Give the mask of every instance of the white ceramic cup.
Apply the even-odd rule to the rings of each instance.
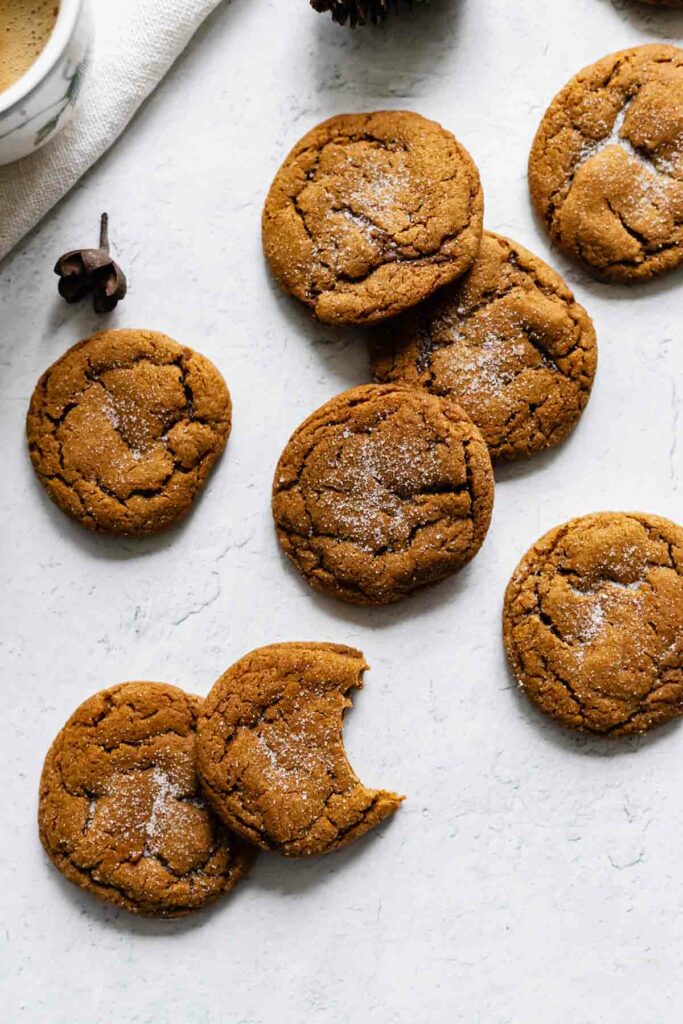
[[[53,31],[45,47],[33,65],[9,88],[0,94],[0,165],[10,163],[28,155],[50,140],[71,119],[90,60],[92,41],[92,19],[88,0],[60,0],[59,11]]]

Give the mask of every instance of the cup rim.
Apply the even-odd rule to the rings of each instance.
[[[7,113],[11,108],[23,102],[43,81],[61,58],[72,36],[84,0],[59,0],[59,10],[54,27],[46,45],[38,57],[25,73],[4,92],[0,94],[0,115]]]

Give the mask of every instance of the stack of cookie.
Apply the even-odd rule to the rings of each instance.
[[[312,585],[342,599],[361,604],[386,604],[458,570],[478,552],[490,524],[494,488],[491,458],[525,457],[559,442],[569,433],[588,401],[596,368],[596,340],[592,322],[561,278],[542,261],[512,241],[483,230],[483,195],[478,172],[469,154],[447,129],[410,111],[338,116],[310,131],[289,154],[270,189],[263,216],[264,249],[274,275],[285,290],[310,306],[317,319],[335,325],[375,325],[371,359],[374,384],[354,389],[329,401],[297,430],[282,455],[274,480],[273,511],[282,548]]]
[[[342,719],[352,688],[360,687],[367,664],[360,651],[332,644],[290,643],[260,648],[238,661],[218,680],[205,701],[163,683],[129,682],[95,694],[77,709],[55,739],[45,761],[40,787],[39,826],[42,843],[54,865],[72,882],[104,900],[134,913],[160,917],[179,917],[214,901],[245,876],[260,848],[295,857],[325,854],[357,839],[396,811],[402,798],[390,792],[369,789],[360,782],[347,760],[342,741]]]

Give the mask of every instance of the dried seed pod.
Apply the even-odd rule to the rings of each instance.
[[[99,248],[80,249],[69,251],[59,258],[54,269],[59,278],[58,289],[61,296],[69,303],[78,302],[88,294],[92,294],[95,311],[99,313],[111,312],[124,297],[127,290],[126,276],[119,265],[111,258],[108,234],[108,214],[103,212],[101,219]]]
[[[390,11],[398,12],[401,7],[411,6],[413,2],[419,3],[424,0],[310,0],[312,8],[320,12],[330,12],[334,21],[343,24],[349,23],[353,27],[370,23],[376,24],[382,22]]]

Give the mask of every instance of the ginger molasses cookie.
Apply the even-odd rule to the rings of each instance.
[[[553,240],[600,276],[624,282],[643,279],[678,266],[683,260],[683,49],[656,43],[618,52],[583,70],[556,96],[541,122],[529,158],[530,195]]]
[[[485,231],[477,259],[469,272],[458,282],[440,291],[435,297],[379,329],[372,350],[372,369],[375,380],[421,386],[433,393],[454,399],[479,427],[493,457],[513,458],[529,455],[561,441],[573,427],[588,401],[596,368],[597,354],[593,323],[560,276],[537,257],[510,240]]]
[[[208,359],[158,332],[139,330],[113,330],[99,333],[71,348],[42,375],[34,391],[27,418],[27,434],[32,464],[44,488],[61,509],[89,529],[119,534],[150,534],[170,526],[186,515],[227,441],[231,424],[231,398],[221,374]]]
[[[548,532],[523,557],[506,590],[504,613],[504,640],[510,664],[526,696],[563,726],[610,737],[643,732],[683,714],[683,528],[665,519],[640,513],[598,513],[573,520]]]
[[[352,688],[362,686],[362,674],[368,667],[360,651],[328,643],[281,643],[257,649],[237,662],[217,681],[206,700],[200,718],[197,737],[197,764],[202,784],[216,811],[227,825],[254,844],[290,856],[307,856],[331,852],[368,832],[398,809],[402,798],[390,792],[371,790],[362,785],[348,762],[343,746],[342,729],[344,711],[352,705],[348,695]]]
[[[457,571],[477,553],[487,533],[492,512],[494,485],[489,454],[481,434],[464,411],[452,401],[422,390],[390,384],[358,386],[332,399],[315,412],[295,431],[279,460],[274,479],[272,507],[278,536],[283,550],[313,587],[354,604],[387,604]]]
[[[181,916],[208,903],[231,889],[246,874],[256,852],[216,820],[201,794],[195,770],[196,719],[203,701],[175,687],[159,683],[137,682],[115,686],[91,697],[78,708],[55,739],[45,761],[40,785],[39,826],[41,839],[48,856],[67,879],[104,900],[137,914],[165,917]]]
[[[270,189],[263,215],[263,246],[273,273],[284,290],[309,305],[320,320],[334,324],[356,324],[380,321],[416,304],[466,271],[475,258],[482,233],[483,197],[477,169],[467,151],[443,127],[412,112],[386,111],[376,113],[339,115],[317,126],[298,143],[286,159]]]

